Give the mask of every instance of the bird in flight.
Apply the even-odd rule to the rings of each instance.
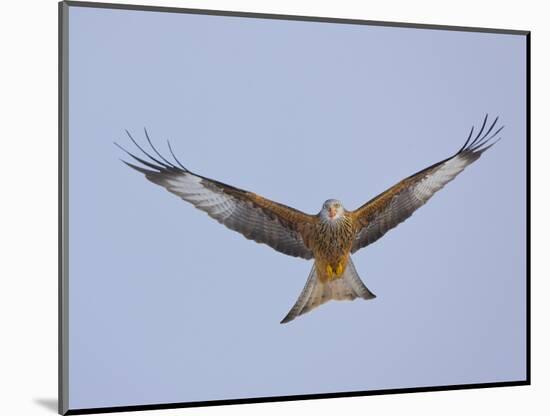
[[[362,282],[351,259],[351,254],[374,242],[409,217],[438,191],[501,139],[494,139],[504,127],[495,130],[498,117],[487,127],[487,114],[478,133],[473,138],[474,130],[473,126],[465,143],[455,154],[404,179],[353,211],[346,210],[341,202],[335,199],[329,199],[324,202],[318,215],[311,215],[245,190],[197,174],[184,167],[176,157],[169,142],[168,147],[173,160],[167,160],[154,146],[145,129],[145,135],[151,150],[147,151],[126,131],[130,139],[143,155],[137,156],[115,143],[133,159],[133,163],[122,161],[132,168],[144,174],[148,180],[165,188],[227,227],[258,243],[263,243],[284,254],[314,261],[305,286],[294,305],[280,323],[286,323],[330,300],[372,299],[376,297]]]

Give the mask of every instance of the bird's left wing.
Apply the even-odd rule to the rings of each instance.
[[[282,204],[277,203],[250,192],[195,174],[184,167],[177,159],[168,143],[169,148],[176,165],[161,155],[153,145],[146,131],[146,136],[154,155],[146,151],[127,133],[131,140],[144,154],[147,159],[136,156],[117,144],[124,152],[144,166],[139,166],[123,161],[129,166],[144,174],[148,180],[165,188],[196,207],[227,227],[240,233],[248,239],[265,244],[282,253],[292,256],[310,259],[314,256],[308,245],[308,237],[311,227],[314,222],[314,217]]]
[[[473,127],[465,144],[456,154],[408,177],[366,203],[352,213],[357,231],[351,252],[354,252],[376,241],[388,231],[411,216],[413,212],[423,205],[439,190],[453,179],[469,165],[479,158],[483,152],[487,150],[497,142],[490,142],[503,128],[502,126],[491,134],[498,120],[498,116],[485,132],[487,122],[486,115],[482,126],[476,137],[472,141]]]

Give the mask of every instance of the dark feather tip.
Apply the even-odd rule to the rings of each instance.
[[[129,151],[118,143],[113,141],[113,143],[133,159],[148,168],[153,169],[154,170],[149,170],[134,164],[123,161],[127,165],[143,173],[176,172],[189,172],[176,157],[169,142],[168,145],[170,153],[179,166],[177,166],[162,155],[158,149],[154,145],[146,128],[144,128],[144,132],[146,140],[151,148],[152,152],[146,150],[137,142],[129,131],[125,130],[128,137],[134,145],[145,157],[139,157],[135,154]]]
[[[496,131],[493,131],[498,122],[499,118],[498,115],[486,130],[488,115],[487,113],[483,120],[481,127],[473,140],[472,137],[473,127],[466,141],[457,154],[464,153],[476,153],[483,152],[488,149],[499,140],[493,140],[502,130],[504,126],[499,127]]]

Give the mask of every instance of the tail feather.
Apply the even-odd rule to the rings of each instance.
[[[364,284],[359,277],[351,258],[350,259],[342,277],[324,283],[320,281],[317,276],[316,266],[314,263],[307,280],[305,286],[296,302],[281,323],[287,323],[330,300],[353,300],[359,297],[368,300],[376,297]]]

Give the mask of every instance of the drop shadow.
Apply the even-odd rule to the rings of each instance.
[[[55,413],[59,412],[58,411],[58,402],[57,398],[36,398],[35,397],[34,402],[51,411]]]

